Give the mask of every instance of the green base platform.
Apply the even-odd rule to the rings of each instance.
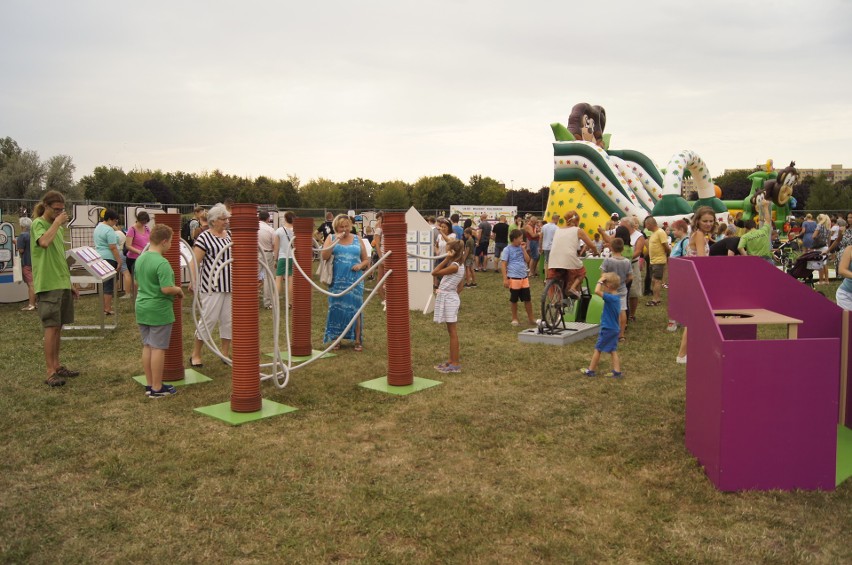
[[[175,381],[168,381],[164,379],[164,383],[172,385],[177,387],[184,386],[212,381],[212,379],[204,375],[193,369],[185,369],[183,379]],[[146,379],[145,375],[141,375],[132,377],[134,381],[144,386],[146,385]]]
[[[387,377],[382,377],[360,383],[359,386],[385,393],[397,395],[406,395],[421,391],[441,384],[441,382],[423,378],[415,377],[411,385],[403,386],[392,386],[387,383]]]
[[[336,357],[335,353],[328,352],[323,355],[321,350],[312,350],[311,355],[307,356],[293,356],[291,360],[298,362],[304,361],[312,359],[319,357],[325,358],[329,358]],[[285,361],[289,359],[289,355],[285,352],[281,352],[281,358]],[[275,355],[272,352],[264,354],[269,357],[273,357]]]
[[[298,409],[269,400],[263,399],[261,410],[255,412],[245,413],[233,412],[230,407],[230,402],[226,402],[219,404],[194,409],[198,412],[223,421],[232,425],[238,425],[288,413]]]
[[[837,468],[836,475],[836,485],[838,486],[843,482],[852,476],[852,430],[842,425],[838,425],[838,441],[836,461]]]

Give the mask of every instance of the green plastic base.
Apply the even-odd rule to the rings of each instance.
[[[329,358],[336,357],[336,354],[329,352],[322,355],[322,350],[312,350],[311,355],[307,356],[293,356],[291,360],[299,362],[312,359],[319,357],[325,358]],[[290,358],[288,353],[281,351],[281,358],[286,361]],[[275,355],[272,352],[264,354],[269,357],[273,357]]]
[[[175,381],[164,380],[163,382],[177,387],[184,386],[212,381],[212,379],[204,375],[193,369],[185,369],[183,379]],[[147,384],[145,375],[140,375],[132,377],[134,381],[144,386]]]
[[[837,468],[836,475],[836,485],[838,486],[843,482],[852,476],[852,430],[842,425],[838,425],[838,441],[836,461]]]
[[[441,384],[441,382],[423,378],[414,377],[412,385],[402,386],[392,386],[387,383],[387,377],[382,377],[360,383],[359,386],[385,393],[397,395],[406,395],[421,391]]]
[[[664,195],[655,205],[652,212],[652,216],[665,216],[688,215],[692,213],[693,209],[685,199],[678,195]]]
[[[723,202],[719,199],[715,197],[708,198],[702,199],[697,200],[693,206],[693,210],[697,210],[700,206],[708,206],[712,208],[714,212],[719,213],[727,213],[728,209]]]
[[[195,409],[195,411],[220,420],[232,425],[240,425],[249,422],[280,415],[295,411],[298,409],[269,400],[263,399],[260,411],[245,413],[233,412],[230,407],[230,402],[226,402],[218,404]]]

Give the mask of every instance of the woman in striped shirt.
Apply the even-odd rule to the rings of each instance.
[[[202,308],[199,327],[196,331],[193,350],[190,360],[191,367],[203,367],[201,356],[203,343],[200,332],[211,332],[218,323],[221,343],[220,350],[225,357],[230,357],[230,351],[232,335],[231,284],[231,265],[220,266],[231,259],[231,248],[224,251],[217,262],[216,259],[222,249],[231,243],[231,236],[228,230],[230,214],[224,205],[220,203],[212,207],[208,212],[209,229],[200,233],[194,243],[193,251],[197,263],[200,267],[200,275],[196,270],[196,264],[192,266],[194,275],[189,289],[198,292]]]

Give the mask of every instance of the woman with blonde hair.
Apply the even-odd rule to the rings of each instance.
[[[813,249],[824,254],[828,254],[828,249],[831,230],[831,221],[829,216],[825,214],[819,214],[816,220],[817,226],[813,236]],[[828,285],[829,281],[827,261],[823,258],[819,271],[819,281],[815,284],[822,285]]]
[[[361,272],[370,266],[370,257],[358,236],[352,233],[352,220],[346,214],[340,214],[334,219],[332,226],[334,233],[326,238],[321,253],[323,260],[332,260],[333,274],[329,292],[337,294],[345,290],[361,277]],[[344,335],[344,331],[363,304],[364,281],[363,280],[347,294],[337,297],[329,296],[328,301],[329,307],[323,341],[325,343],[334,341],[343,334],[343,339],[353,340],[355,344],[354,349],[359,352],[363,350],[362,342],[363,336],[363,315],[359,315],[356,321]]]

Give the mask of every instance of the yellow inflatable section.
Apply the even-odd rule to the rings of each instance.
[[[593,237],[599,226],[605,227],[611,216],[587,190],[579,181],[553,181],[550,186],[550,193],[544,219],[549,222],[554,212],[560,215],[559,225],[564,225],[564,217],[569,210],[576,210],[580,217],[580,227]]]

